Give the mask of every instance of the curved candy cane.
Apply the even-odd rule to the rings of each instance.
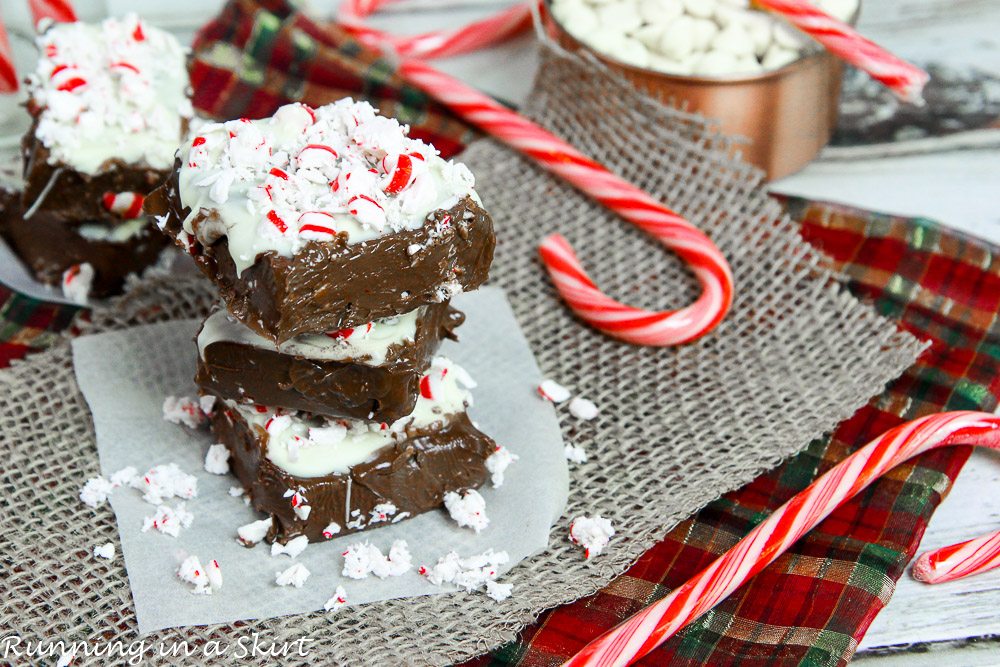
[[[703,293],[691,306],[675,311],[652,312],[626,306],[603,294],[584,272],[566,240],[557,235],[550,236],[539,246],[542,259],[559,293],[582,320],[609,335],[635,344],[665,346],[695,340],[715,328],[728,312],[733,300],[733,277],[728,263],[710,239],[682,217],[549,132],[476,90],[418,60],[405,57],[398,70],[404,78],[424,90],[464,119],[533,159],[545,169],[561,177],[600,203],[653,236],[687,262],[701,283]],[[361,19],[386,0],[348,0],[348,20],[356,25]],[[367,28],[372,39],[392,43],[395,38]]]
[[[662,599],[591,642],[563,666],[624,666],[638,660],[709,610],[776,559],[836,509],[891,469],[913,457],[935,448],[954,445],[974,445],[1000,449],[1000,416],[981,412],[948,412],[921,418],[893,428],[844,460],[786,503],[708,567]]]
[[[873,78],[884,84],[904,101],[920,104],[922,90],[929,79],[929,73],[899,58],[861,35],[849,25],[831,16],[804,0],[752,0],[755,6],[780,15],[794,26],[819,42],[828,50],[845,61],[863,70]]]
[[[0,17],[0,93],[13,93],[17,91],[19,86],[18,79],[14,63],[12,51],[7,31]]]
[[[518,4],[487,18],[453,30],[444,30],[409,36],[395,36],[367,27],[362,19],[395,0],[345,0],[338,10],[338,21],[343,27],[360,41],[373,48],[380,49],[389,44],[399,56],[410,58],[433,58],[463,54],[506,40],[522,32],[531,25],[532,19],[530,3]]]
[[[915,579],[930,584],[942,583],[978,574],[1000,567],[1000,530],[985,536],[923,554],[914,563],[912,572]]]
[[[37,26],[38,22],[44,19],[50,19],[57,22],[74,22],[78,20],[71,3],[67,0],[29,0],[29,7],[32,15],[33,23]]]

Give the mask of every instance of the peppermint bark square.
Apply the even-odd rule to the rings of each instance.
[[[261,337],[220,309],[208,317],[197,336],[199,356],[195,381],[203,393],[245,404],[258,404],[328,416],[361,419],[377,422],[393,422],[411,413],[415,406],[421,383],[442,340],[454,337],[454,331],[464,319],[463,314],[445,303],[422,307],[406,314],[329,334],[305,334],[279,345]]]
[[[377,114],[369,104],[346,99],[314,110],[298,103],[279,108],[272,118],[209,124],[181,148],[177,168],[167,183],[149,198],[146,208],[178,245],[190,252],[204,273],[217,284],[230,313],[259,334],[280,343],[302,334],[330,332],[409,312],[422,306],[445,302],[456,293],[478,287],[486,280],[495,244],[491,217],[481,208],[472,175],[463,165],[441,159],[433,147],[408,137],[406,126]]]
[[[284,544],[304,534],[312,543],[392,523],[444,506],[445,496],[450,492],[463,492],[481,486],[489,477],[486,461],[497,449],[496,443],[473,426],[465,411],[472,397],[461,383],[465,371],[446,359],[440,359],[428,398],[422,394],[411,414],[391,424],[349,420],[330,420],[299,412],[286,412],[265,407],[264,411],[230,401],[217,401],[210,417],[213,436],[231,451],[230,467],[248,493],[254,508],[272,518],[267,532],[255,536]]]
[[[28,110],[34,121],[22,141],[25,186],[21,200],[31,218],[36,211],[53,211],[75,220],[131,219],[141,214],[142,198],[166,179],[194,111],[188,97],[189,82],[184,49],[172,35],[141,22],[134,14],[121,18],[110,18],[98,24],[54,23],[37,38],[40,56],[35,72],[28,78]]]

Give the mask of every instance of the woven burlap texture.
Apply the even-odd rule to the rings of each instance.
[[[605,290],[633,304],[661,308],[685,304],[697,294],[697,285],[676,259],[648,238],[522,158],[486,139],[471,146],[463,158],[476,173],[479,192],[495,217],[498,245],[492,281],[505,289],[543,372],[595,401],[602,409],[596,421],[580,422],[559,408],[565,440],[587,450],[589,462],[573,467],[569,505],[544,551],[504,577],[515,585],[513,598],[499,605],[482,594],[451,594],[373,604],[332,614],[322,613],[217,626],[164,630],[146,638],[151,642],[186,640],[195,648],[212,639],[229,643],[258,631],[266,641],[310,638],[308,655],[281,658],[283,665],[376,664],[441,664],[461,660],[506,642],[543,610],[595,592],[624,570],[671,527],[723,493],[741,486],[844,420],[913,362],[922,345],[852,298],[762,188],[762,173],[730,157],[734,145],[697,117],[669,110],[640,96],[593,65],[548,51],[526,113],[621,175],[675,207],[714,238],[731,263],[736,279],[736,301],[726,321],[705,340],[676,349],[640,348],[612,341],[580,324],[557,299],[536,258],[536,243],[546,232],[564,232]],[[89,413],[75,382],[68,345],[61,344],[0,374],[0,490],[2,497],[0,629],[30,639],[60,639],[92,642],[137,639],[129,589],[120,557],[108,563],[90,556],[94,545],[117,540],[111,509],[90,510],[76,498],[82,482],[99,471]],[[86,332],[205,314],[215,297],[206,281],[165,282],[147,279],[109,309],[95,312]],[[566,538],[569,518],[596,512],[612,520],[618,532],[607,551],[589,563]],[[195,654],[183,664],[220,664],[228,661]],[[104,658],[81,658],[73,664],[105,664]],[[148,664],[171,663],[150,653]]]

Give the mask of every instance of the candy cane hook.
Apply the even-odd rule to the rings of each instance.
[[[993,533],[958,544],[923,554],[914,563],[912,572],[915,579],[930,584],[942,583],[978,574],[1000,567],[1000,530]]]
[[[405,57],[398,70],[401,76],[434,97],[464,119],[536,161],[543,168],[567,181],[606,207],[653,236],[687,263],[701,284],[702,294],[688,307],[673,311],[653,312],[626,306],[603,294],[585,272],[566,240],[557,234],[544,239],[539,248],[542,260],[557,290],[573,311],[588,324],[609,335],[631,343],[658,346],[674,345],[695,340],[715,328],[731,308],[733,296],[733,278],[729,265],[718,249],[707,236],[680,216],[644,192],[620,178],[564,141],[480,92],[412,57]],[[361,20],[386,0],[346,0],[342,13],[356,30]],[[391,45],[399,38],[366,28],[369,37]],[[465,30],[475,34],[477,29],[467,26]]]
[[[984,412],[948,412],[921,418],[893,428],[844,460],[786,503],[708,567],[662,599],[591,642],[563,666],[615,667],[628,665],[644,656],[713,607],[770,564],[842,504],[860,492],[889,470],[915,456],[939,447],[957,445],[974,445],[1000,449],[1000,417]]]

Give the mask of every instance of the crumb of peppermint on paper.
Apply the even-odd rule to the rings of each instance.
[[[516,455],[512,454],[507,448],[497,444],[496,450],[486,459],[485,464],[486,468],[491,474],[491,479],[494,489],[502,486],[506,469],[515,461],[520,458]]]
[[[155,514],[144,518],[142,533],[154,529],[164,534],[174,537],[178,536],[181,528],[188,528],[192,524],[194,516],[186,508],[185,503],[180,503],[173,507],[162,505],[157,506]]]
[[[246,524],[237,528],[238,540],[246,546],[252,546],[262,541],[265,537],[272,524],[272,520],[268,518]]]
[[[330,539],[341,531],[341,527],[338,523],[334,522],[330,522],[324,529],[322,533],[325,539]]]
[[[450,583],[472,591],[486,586],[486,594],[499,602],[511,596],[513,585],[496,583],[500,566],[510,561],[506,551],[495,552],[491,549],[482,553],[463,558],[453,551],[440,558],[435,566],[429,567],[423,566],[418,569],[418,573],[426,577],[432,584],[439,586]]]
[[[311,573],[305,566],[300,563],[296,563],[284,570],[276,573],[275,583],[279,586],[292,586],[296,588],[301,588]]]
[[[61,286],[64,297],[78,305],[86,305],[92,288],[95,271],[91,263],[85,263],[74,265],[65,270],[62,276]]]
[[[217,475],[223,475],[228,474],[230,453],[224,444],[219,443],[211,445],[206,452],[204,467],[207,472]]]
[[[309,543],[308,537],[304,535],[300,535],[290,540],[283,545],[276,541],[271,544],[271,553],[272,557],[280,555],[286,555],[294,559],[305,550]]]
[[[90,507],[95,509],[106,502],[109,496],[115,487],[110,481],[101,476],[97,476],[90,479],[86,482],[79,493],[79,497],[82,502]]]
[[[337,586],[334,594],[324,605],[324,609],[327,611],[336,611],[347,605],[347,595],[343,586]]]
[[[412,558],[405,540],[397,540],[392,543],[388,555],[384,555],[381,550],[368,542],[360,542],[349,545],[343,553],[344,561],[342,575],[355,579],[363,579],[372,574],[381,579],[391,576],[400,576],[412,569]]]
[[[541,397],[554,403],[560,403],[565,401],[570,398],[571,394],[567,388],[551,379],[545,379],[537,386],[537,392]]]
[[[596,418],[599,413],[598,407],[591,401],[587,399],[579,397],[574,397],[570,402],[568,408],[571,414],[575,417],[579,419],[588,421]]]
[[[475,490],[468,490],[461,494],[451,491],[444,494],[444,504],[451,517],[461,527],[470,527],[478,533],[487,527],[489,523],[485,510],[485,499]]]
[[[581,464],[587,462],[588,458],[585,450],[579,446],[568,444],[564,448],[564,454],[566,459],[572,463]]]
[[[196,429],[203,423],[205,416],[198,401],[186,396],[176,397],[171,395],[165,398],[162,408],[164,420],[176,424],[182,424],[192,429]]]
[[[600,554],[609,543],[611,537],[615,535],[615,530],[609,520],[598,516],[591,517],[585,516],[578,516],[571,522],[569,532],[569,539],[575,544],[582,546],[585,550],[585,556],[588,560]]]
[[[239,497],[244,495],[245,491],[242,487],[236,486],[230,486],[228,493],[231,497]]]
[[[95,558],[100,558],[109,560],[114,558],[116,552],[116,548],[112,542],[108,542],[102,545],[94,547],[93,554]]]
[[[197,495],[197,479],[192,475],[187,474],[180,470],[176,463],[157,465],[150,469],[143,476],[137,476],[131,480],[129,485],[143,493],[143,500],[152,505],[160,505],[164,500],[174,497],[189,500]]]
[[[183,560],[176,573],[179,578],[193,586],[192,594],[210,595],[222,587],[222,578],[221,569],[217,560],[209,561],[208,567],[203,567],[197,556],[190,555]]]

